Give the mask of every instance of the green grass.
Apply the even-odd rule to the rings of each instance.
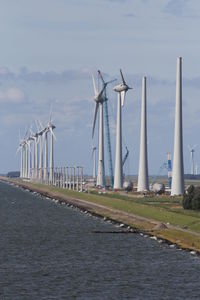
[[[39,187],[45,188],[48,190],[74,198],[80,199],[99,204],[112,208],[117,209],[129,213],[133,213],[133,214],[165,223],[169,223],[173,225],[177,225],[181,227],[185,227],[196,232],[200,232],[200,212],[189,211],[187,210],[183,210],[181,204],[181,197],[172,198],[174,197],[150,197],[136,198],[124,195],[114,194],[109,194],[87,193],[80,193],[75,191],[62,189],[54,187],[49,187],[39,184],[34,184],[34,186]]]

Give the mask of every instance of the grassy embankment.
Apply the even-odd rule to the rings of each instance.
[[[98,206],[96,209],[92,208],[87,210],[120,221],[142,230],[145,230],[157,236],[168,240],[173,243],[177,244],[183,248],[193,249],[200,252],[200,212],[183,210],[181,203],[182,199],[181,197],[169,197],[165,196],[151,197],[137,197],[133,195],[123,195],[116,193],[99,194],[94,192],[88,193],[80,193],[75,191],[62,189],[50,186],[42,185],[40,184],[26,183],[27,187],[47,192],[53,196],[63,196],[63,198],[77,199],[82,200],[105,207],[104,211],[99,211]],[[168,224],[168,229],[154,229],[155,225],[152,224],[152,220]],[[130,216],[134,215],[145,218],[144,220],[136,220],[138,219]],[[123,212],[130,215],[129,217],[123,216]],[[116,210],[122,212],[122,216],[120,213],[116,213]],[[111,211],[110,209],[115,210],[115,213]]]

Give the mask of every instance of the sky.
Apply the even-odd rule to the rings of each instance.
[[[16,153],[19,143],[19,130],[22,138],[31,125],[33,131],[36,131],[35,120],[39,119],[45,126],[48,122],[51,106],[56,138],[55,147],[55,166],[82,165],[86,174],[92,174],[92,146],[97,144],[98,133],[96,129],[94,141],[91,137],[94,108],[94,94],[91,77],[92,72],[96,76],[98,68],[102,71],[106,81],[115,78],[120,82],[119,69],[122,68],[126,81],[133,89],[128,92],[122,113],[123,125],[123,155],[127,146],[130,153],[124,169],[127,174],[138,174],[140,133],[141,95],[142,76],[147,76],[148,157],[150,174],[158,174],[160,167],[166,160],[168,151],[173,152],[175,97],[176,61],[178,56],[183,57],[183,121],[184,165],[185,173],[190,172],[190,154],[188,145],[197,145],[195,149],[195,163],[200,167],[200,145],[199,141],[200,119],[200,63],[199,59],[200,47],[199,29],[200,25],[200,2],[196,0],[33,0],[0,0],[1,5],[0,16],[0,38],[1,42],[0,59],[0,133],[1,139],[0,158],[0,173],[20,169],[20,155]],[[108,87],[108,104],[111,133],[113,164],[115,160],[115,137],[117,96],[113,89],[114,83]],[[108,161],[106,156],[106,173],[108,169]],[[107,151],[105,140],[105,153]]]

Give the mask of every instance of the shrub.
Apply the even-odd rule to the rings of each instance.
[[[184,209],[192,209],[192,200],[195,194],[195,187],[192,185],[191,184],[184,194],[183,199],[183,200],[182,204]]]
[[[195,190],[194,195],[192,201],[192,209],[195,210],[200,210],[200,187],[196,187]]]

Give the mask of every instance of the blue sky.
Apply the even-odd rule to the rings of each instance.
[[[123,110],[123,120],[124,146],[127,145],[130,151],[130,159],[124,171],[136,174],[138,170],[141,94],[141,76],[147,76],[148,98],[148,153],[150,173],[156,174],[166,158],[167,151],[173,151],[176,62],[177,56],[183,56],[183,108],[185,173],[190,171],[188,144],[198,144],[195,154],[196,163],[200,164],[200,144],[198,140],[200,125],[200,65],[199,61],[200,45],[199,32],[200,2],[196,0],[42,0],[1,0],[0,21],[1,54],[0,61],[0,133],[1,139],[0,160],[0,173],[18,169],[20,157],[15,155],[19,140],[18,133],[20,128],[22,136],[35,119],[39,119],[45,124],[48,119],[50,105],[53,104],[53,118],[56,126],[55,133],[57,137],[55,148],[56,165],[84,165],[86,173],[91,173],[92,167],[91,146],[92,148],[91,129],[94,108],[93,89],[90,74],[98,69],[102,70],[106,78],[119,78],[119,67],[123,70],[127,83],[134,88],[127,95],[126,104]],[[113,154],[113,163],[115,155],[115,122],[117,98],[110,85],[108,92]]]

